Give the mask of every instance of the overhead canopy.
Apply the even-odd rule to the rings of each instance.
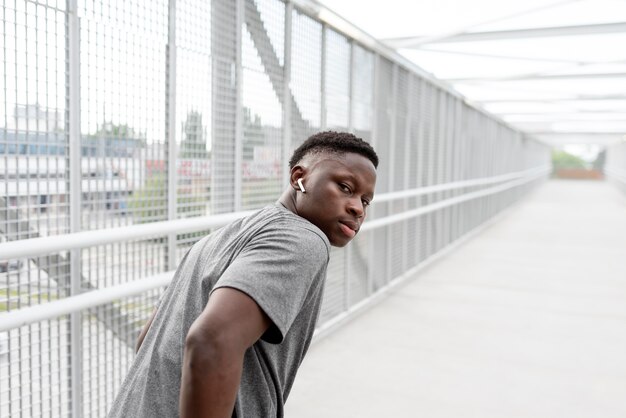
[[[594,144],[603,145],[626,140],[626,0],[527,0],[523,2],[508,0],[441,0],[437,2],[421,0],[414,1],[388,0],[381,2],[365,2],[354,0],[327,0],[327,6],[340,15],[396,50],[436,77],[447,82],[472,102],[503,119],[512,125],[551,145],[574,144]]]

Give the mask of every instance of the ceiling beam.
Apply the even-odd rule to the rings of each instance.
[[[544,116],[548,117],[552,116],[559,117],[575,117],[579,116],[616,115],[623,115],[622,121],[626,120],[626,109],[620,110],[606,110],[584,109],[575,109],[577,110],[549,112],[540,112],[535,110],[531,111],[496,112],[489,112],[507,116]]]
[[[583,65],[591,64],[592,65],[600,63],[604,64],[604,62],[592,62],[577,60],[559,59],[541,58],[522,56],[495,54],[478,53],[474,52],[454,50],[448,50],[433,48],[427,46],[419,50],[423,52],[455,55],[459,55],[483,58],[510,60],[556,63]]]
[[[626,78],[626,73],[621,72],[619,73],[594,73],[578,74],[574,73],[566,74],[544,74],[522,75],[507,77],[484,77],[462,78],[442,78],[444,81],[452,83],[471,83],[494,82],[520,81],[523,80],[547,80],[570,79],[596,79],[619,78]]]
[[[620,33],[626,32],[626,22],[618,22],[616,23],[611,23],[554,27],[523,29],[485,32],[477,32],[463,33],[439,39],[435,37],[429,40],[428,37],[404,37],[383,39],[382,42],[395,49],[412,48],[419,48],[423,45],[428,44],[440,43],[469,42],[487,41],[507,39],[516,39],[539,38],[561,36],[571,36],[597,34]]]
[[[584,112],[567,116],[555,115],[547,114],[549,115],[529,115],[513,116],[509,114],[498,114],[507,122],[514,125],[521,124],[544,123],[559,123],[582,122],[588,123],[595,122],[624,122],[626,119],[626,112],[619,115],[612,115],[609,117],[598,118],[590,117],[585,117]]]
[[[525,128],[524,133],[532,135],[553,136],[574,136],[572,135],[581,136],[597,136],[618,137],[623,137],[626,133],[623,131],[618,131],[596,132],[574,131],[557,131],[559,132],[551,131],[534,131],[526,129]]]
[[[573,101],[586,101],[626,100],[626,94],[616,94],[612,95],[582,95],[569,97],[545,99],[535,98],[523,98],[517,99],[513,98],[501,99],[482,99],[474,97],[470,99],[471,102],[484,103],[508,103],[512,102],[517,103],[553,103]]]
[[[622,136],[618,135],[589,135],[573,133],[567,133],[563,135],[538,135],[529,133],[528,136],[546,144],[554,146],[559,146],[571,144],[591,145],[608,146],[617,143],[621,143],[623,140]]]

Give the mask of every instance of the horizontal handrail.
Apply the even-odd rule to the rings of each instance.
[[[606,173],[604,174],[608,174],[612,177],[624,183],[626,183],[626,170],[620,169],[616,169],[608,167],[606,167],[602,170]]]
[[[437,185],[422,187],[415,189],[387,193],[375,198],[375,202],[377,203],[399,199],[419,196],[439,192],[448,191],[461,188],[492,184],[532,175],[537,172],[542,172],[550,169],[549,166],[544,166],[522,171],[514,172],[496,176],[465,180]]]
[[[44,320],[56,318],[60,316],[110,303],[116,300],[136,295],[168,285],[172,279],[175,271],[168,271],[148,277],[117,285],[90,291],[84,293],[45,303],[27,307],[5,313],[0,314],[0,332],[5,331]]]
[[[81,294],[50,302],[0,314],[0,332],[27,325],[32,323],[57,317],[108,303],[168,285],[176,272],[172,270],[134,281],[101,289],[93,290]],[[365,223],[361,229],[367,231],[411,218],[420,216],[437,210],[480,197],[501,192],[534,180],[548,173],[550,169],[546,168],[532,175],[497,186],[448,199],[426,206]]]
[[[225,225],[235,220],[256,212],[248,211],[164,221],[104,229],[85,231],[60,235],[27,239],[23,240],[0,243],[0,259],[7,259],[28,257],[100,245],[166,235],[172,233],[178,234],[195,232]]]
[[[497,193],[534,180],[537,178],[549,173],[552,169],[546,168],[532,175],[497,186],[486,189],[468,193],[458,196],[440,201],[426,206],[392,215],[379,219],[373,220],[364,224],[361,230],[367,230],[376,228],[436,211],[447,207],[488,195]]]
[[[254,210],[214,215],[163,221],[120,227],[86,231],[0,243],[0,259],[4,260],[36,256],[69,250],[166,235],[176,233],[189,233],[223,226],[237,219],[254,213]],[[550,169],[546,167],[538,167],[533,169],[484,178],[480,178],[425,187],[398,192],[387,193],[377,196],[374,203],[383,202],[466,187],[482,185],[505,181],[514,178],[520,178]]]

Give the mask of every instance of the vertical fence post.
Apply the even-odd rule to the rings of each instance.
[[[404,155],[404,178],[402,182],[402,188],[406,190],[410,188],[410,182],[411,174],[410,170],[411,162],[411,154],[412,134],[411,130],[412,112],[413,107],[411,95],[413,90],[413,75],[407,71],[407,76],[406,113],[404,131],[405,150]],[[406,226],[403,230],[402,267],[403,272],[408,270],[409,261],[408,248],[410,248],[409,241],[410,234],[408,232],[409,221],[405,221]],[[409,209],[409,199],[404,199],[403,201],[402,210],[405,211]]]
[[[417,112],[415,116],[417,118],[416,133],[416,150],[417,160],[415,161],[416,179],[416,187],[422,187],[424,184],[424,146],[425,136],[424,132],[425,116],[425,108],[423,99],[425,92],[425,81],[421,78],[416,78],[418,97],[416,98],[417,102]],[[416,219],[417,225],[417,231],[416,238],[418,242],[416,245],[416,265],[423,261],[422,256],[424,252],[425,245],[424,240],[425,233],[423,216]],[[416,207],[421,207],[422,197],[416,197]]]
[[[377,122],[378,98],[380,67],[380,56],[375,53],[373,58],[374,60],[374,67],[372,81],[372,85],[373,91],[371,107],[372,116],[371,121],[371,144],[376,150],[377,144],[378,126]],[[370,268],[368,269],[367,286],[367,294],[370,295],[374,292],[374,269],[371,267],[378,261],[378,257],[375,257],[375,250],[374,239],[370,238],[368,243],[369,245],[368,251],[370,263]],[[372,231],[369,235],[373,235]]]
[[[289,169],[287,164],[290,157],[291,145],[291,128],[292,124],[291,117],[291,94],[290,90],[291,54],[292,17],[293,11],[293,3],[289,0],[285,6],[284,33],[284,54],[283,77],[283,119],[282,123],[283,133],[282,156],[282,171],[283,187],[287,185],[289,181]]]
[[[354,41],[351,39],[349,44],[350,48],[349,73],[349,88],[348,92],[349,96],[348,107],[348,131],[354,133],[353,109],[354,101],[354,68],[355,56],[354,58],[355,50]],[[350,242],[345,251],[344,280],[344,309],[348,310],[350,306],[351,296],[351,288],[350,290],[351,277],[352,251],[354,251],[354,243]]]
[[[446,135],[447,130],[445,113],[446,109],[446,93],[438,88],[437,93],[437,103],[438,108],[437,117],[437,129],[436,140],[437,144],[436,148],[437,152],[435,158],[437,162],[436,165],[435,179],[434,184],[441,184],[445,182],[445,167],[446,163],[445,159]],[[435,226],[434,249],[433,254],[442,249],[444,245],[443,239],[444,235],[445,223],[444,219],[447,209],[443,209],[435,213]],[[441,192],[436,195],[436,201],[445,199],[447,192]]]
[[[349,81],[348,98],[349,102],[348,109],[348,128],[349,132],[353,133],[355,132],[354,121],[354,108],[355,92],[354,83],[355,63],[355,59],[356,50],[355,43],[353,39],[349,39],[350,52],[349,67]]]
[[[327,32],[328,28],[326,24],[322,22],[321,51],[321,81],[320,85],[321,91],[320,110],[321,108],[320,129],[325,130],[327,126],[327,104],[326,83],[326,79],[327,41]]]
[[[80,74],[80,22],[78,16],[77,0],[69,0],[67,13],[68,23],[68,44],[67,48],[68,58],[68,103],[69,165],[69,195],[70,233],[81,231],[81,159]],[[82,416],[82,312],[75,312],[70,315],[70,372],[70,400],[71,416],[76,418]],[[70,250],[70,294],[73,296],[81,293],[81,249]]]
[[[177,218],[177,166],[176,162],[178,157],[177,153],[176,134],[176,75],[177,57],[176,34],[176,0],[169,0],[168,25],[167,63],[166,86],[166,127],[168,180],[167,178],[167,196],[168,220],[173,220]],[[176,266],[176,244],[177,234],[173,233],[168,235],[167,269],[172,271]]]
[[[398,91],[399,81],[399,65],[394,63],[392,69],[392,86],[390,94],[392,98],[392,105],[390,110],[388,106],[384,111],[388,112],[390,126],[388,139],[389,143],[388,155],[390,160],[387,168],[388,172],[387,192],[394,192],[394,183],[395,165],[397,162],[393,161],[395,158],[395,148],[397,128],[397,117],[398,107],[397,100],[399,96]],[[394,225],[389,225],[385,227],[386,251],[386,258],[385,262],[386,270],[386,282],[392,281],[393,275],[392,261],[395,247],[393,233]],[[386,203],[387,209],[387,215],[393,214],[394,202],[391,201]]]
[[[237,98],[237,50],[237,33],[242,29],[237,27],[237,20],[236,3],[231,0],[211,0],[211,39],[212,85],[211,98],[212,102],[211,135],[212,144],[211,153],[211,198],[212,214],[227,213],[235,210],[235,174],[236,170],[235,157],[235,144],[233,139],[235,135]]]
[[[242,42],[245,7],[244,0],[236,0],[235,8],[236,18],[236,41],[235,64],[235,81],[236,85],[235,112],[235,146],[234,163],[235,167],[234,178],[234,207],[235,211],[242,211],[242,181],[243,139],[244,135],[243,128],[243,74],[242,51]]]

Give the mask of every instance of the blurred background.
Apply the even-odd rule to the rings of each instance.
[[[624,296],[623,240],[606,237],[625,236],[623,214],[626,179],[626,2],[620,0],[439,1],[381,2],[290,0],[129,0],[4,0],[1,8],[0,73],[0,416],[104,417],[134,357],[135,339],[183,255],[199,238],[230,221],[275,201],[287,182],[289,155],[310,134],[326,129],[350,131],[372,143],[381,158],[376,197],[361,233],[345,250],[333,251],[314,351],[335,336],[352,335],[342,325],[370,311],[403,283],[422,278],[427,265],[453,265],[447,255],[515,211],[531,198],[557,198],[537,205],[554,211],[531,219],[561,219],[565,231],[582,231],[575,239],[555,229],[551,234],[605,249],[610,261],[585,251],[577,259],[608,267],[611,285],[603,289],[609,297]],[[625,364],[617,362],[608,396],[589,397],[586,408],[603,401],[605,416],[626,412],[614,389],[625,387]],[[366,416],[364,411],[355,412],[353,400],[324,413],[295,393],[291,416]],[[500,416],[517,404],[504,397],[498,410],[488,401],[471,416]],[[623,335],[625,313],[616,308],[606,335]],[[325,381],[304,377],[302,388],[330,387]],[[438,410],[435,404],[426,416],[465,415],[459,411]],[[575,416],[566,412],[543,415],[522,410],[519,416]],[[584,206],[589,216],[578,218],[566,215]],[[469,276],[480,279],[490,267],[488,263]],[[612,354],[625,346],[621,339],[612,342]],[[562,392],[567,400],[586,390]],[[547,242],[539,233],[531,246]],[[450,387],[436,386],[444,398]],[[560,251],[565,259],[579,253]],[[330,364],[321,356],[317,368]]]

